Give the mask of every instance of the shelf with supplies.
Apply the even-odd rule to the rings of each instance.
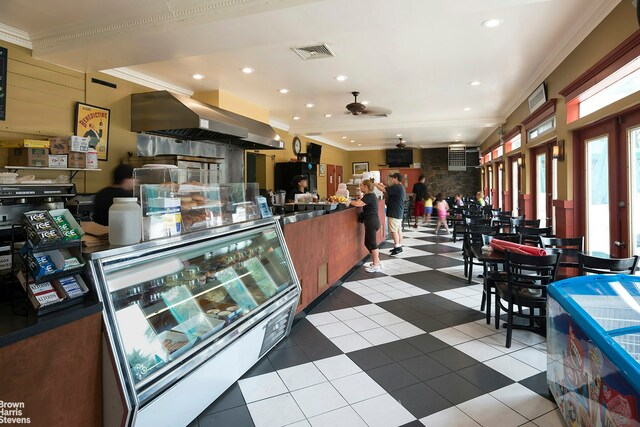
[[[14,166],[8,165],[3,167],[6,169],[14,173],[21,170],[25,170],[56,171],[62,171],[69,172],[69,179],[71,180],[75,177],[78,172],[99,172],[103,169],[95,168],[86,169],[78,168],[62,168],[46,167],[24,166]]]

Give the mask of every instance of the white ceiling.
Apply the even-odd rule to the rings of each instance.
[[[443,146],[458,139],[473,147],[484,140],[621,0],[546,0],[210,0],[92,0],[55,2],[55,8],[49,0],[4,0],[0,2],[0,22],[6,26],[4,33],[25,39],[32,46],[34,57],[82,71],[118,69],[118,75],[142,75],[148,81],[159,80],[183,92],[223,90],[270,110],[272,120],[288,126],[294,134],[320,134],[317,139],[350,149],[367,149],[393,146],[400,132],[411,147]],[[354,90],[361,91],[360,99],[394,111],[388,118],[355,117],[343,114]],[[289,48],[327,42],[336,57],[303,61]],[[492,29],[481,26],[483,20],[498,18],[503,24]],[[257,70],[249,76],[239,71],[245,65]],[[198,82],[190,77],[197,72],[207,76]],[[343,74],[350,78],[340,83],[333,77]],[[276,91],[281,88],[291,89],[285,96]],[[478,79],[482,84],[474,87],[467,83]],[[315,108],[305,108],[306,103],[315,103]]]

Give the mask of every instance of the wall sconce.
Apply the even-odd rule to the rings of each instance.
[[[558,140],[556,144],[552,146],[552,155],[553,159],[558,159],[556,160],[563,161],[564,159],[564,140]]]
[[[503,169],[503,164],[499,164],[498,169],[499,167],[499,171],[502,171]]]
[[[522,168],[524,167],[524,156],[520,156],[519,158],[518,156],[517,162],[518,166]]]
[[[485,172],[484,168],[481,168],[481,173],[484,174]]]
[[[489,166],[488,169],[489,172],[492,172],[492,166]]]

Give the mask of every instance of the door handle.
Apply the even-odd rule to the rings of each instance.
[[[614,241],[614,246],[622,248],[625,248],[626,246],[626,242],[620,241]]]

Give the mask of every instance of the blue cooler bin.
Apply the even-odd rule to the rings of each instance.
[[[640,277],[624,275],[594,275],[574,278],[556,282],[548,287],[547,343],[548,347],[547,378],[549,389],[560,409],[568,426],[613,427],[640,427]]]

